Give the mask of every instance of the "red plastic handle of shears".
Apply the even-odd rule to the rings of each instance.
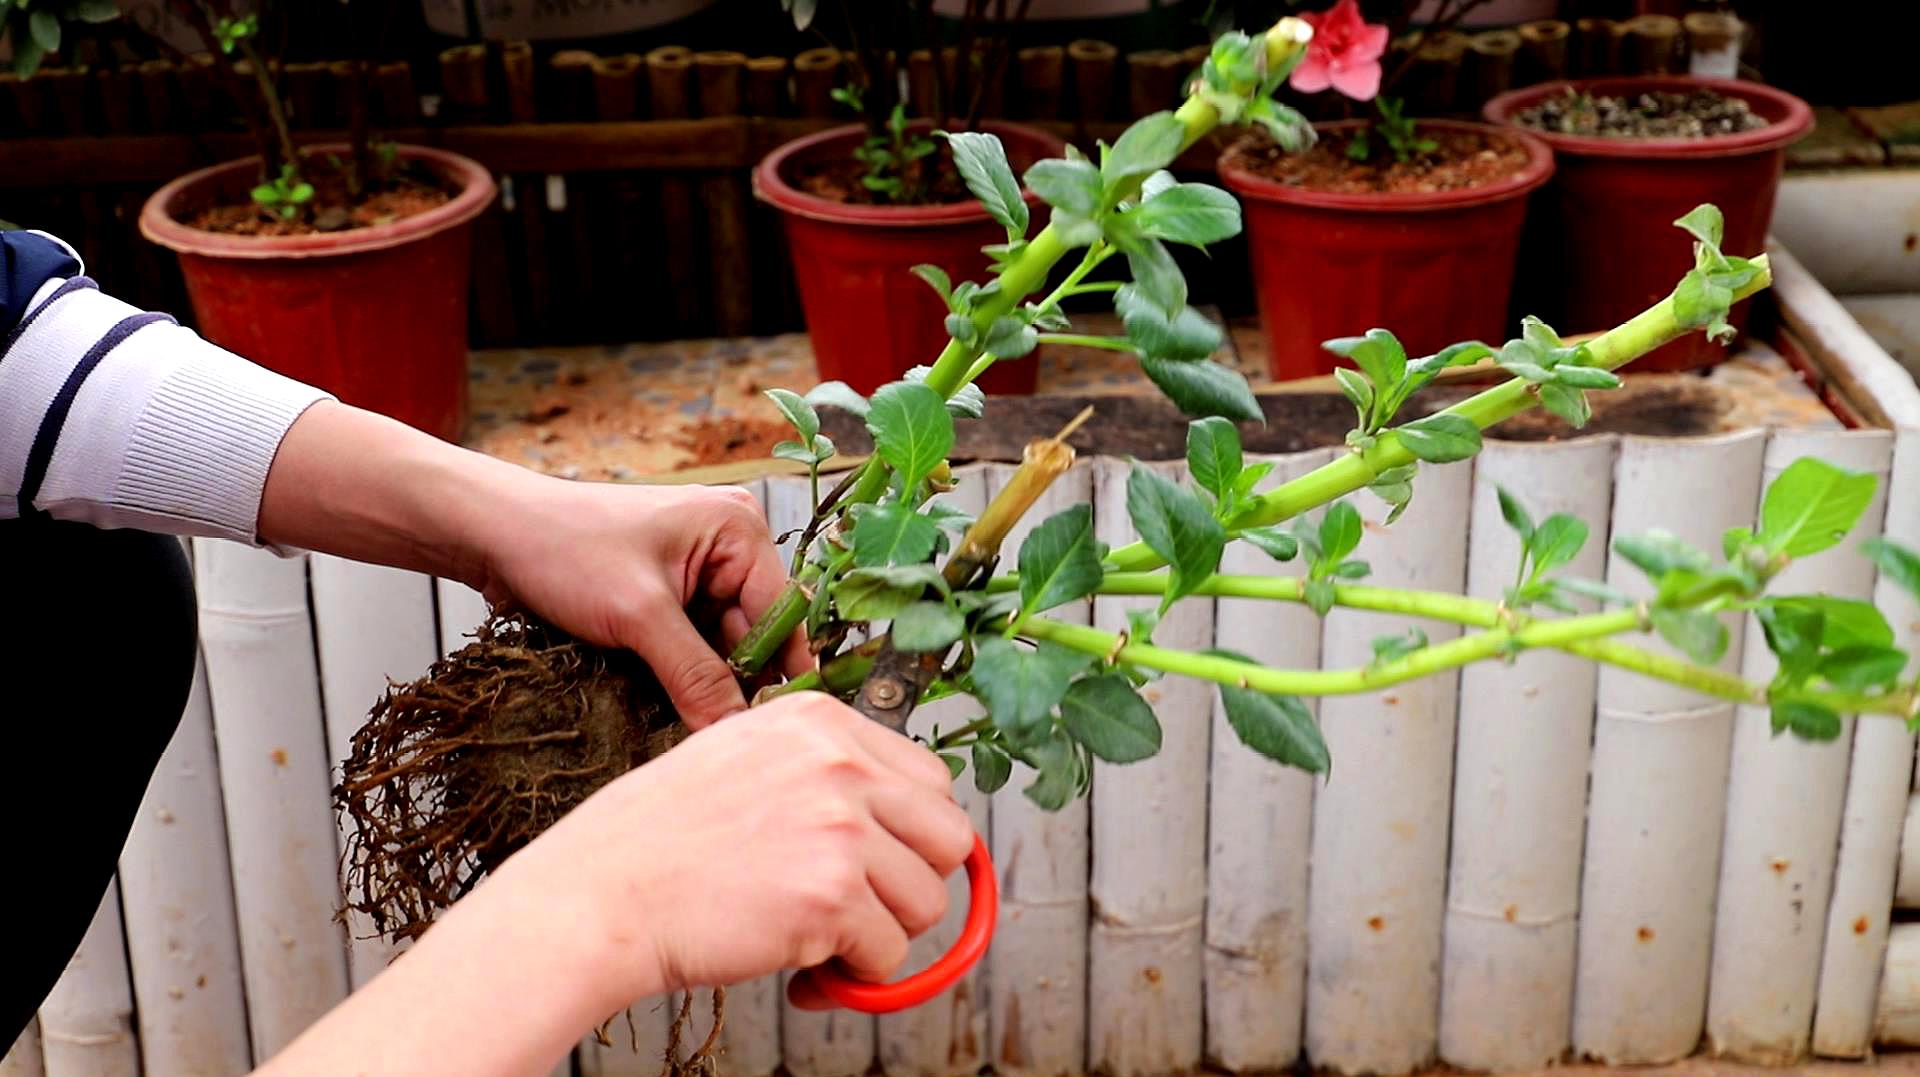
[[[970,906],[961,932],[953,947],[923,971],[888,985],[858,980],[846,974],[836,963],[810,970],[815,983],[828,998],[842,1007],[873,1014],[896,1012],[928,1002],[958,982],[984,955],[997,924],[999,899],[996,873],[984,841],[976,834],[973,847],[964,864],[970,884]]]

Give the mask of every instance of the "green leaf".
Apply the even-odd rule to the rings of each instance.
[[[1184,414],[1191,416],[1217,415],[1240,421],[1264,422],[1265,415],[1245,378],[1235,370],[1207,359],[1188,361],[1158,359],[1143,356],[1140,361],[1142,371]]]
[[[954,418],[979,419],[984,414],[986,399],[984,392],[977,385],[969,384],[956,391],[945,403],[947,412]],[[923,384],[932,371],[930,366],[914,366],[904,376],[904,381],[915,384]]]
[[[1862,544],[1861,550],[1879,569],[1882,575],[1891,580],[1911,596],[1920,599],[1920,555],[1894,541],[1881,537],[1875,537]]]
[[[70,8],[71,12],[88,23],[102,23],[111,21],[119,17],[120,12],[118,4],[113,0],[74,0]],[[0,5],[0,14],[4,14],[4,5]]]
[[[1721,211],[1711,203],[1700,205],[1673,223],[1699,240],[1716,248],[1720,246],[1724,232],[1724,220]]]
[[[1209,357],[1221,346],[1223,335],[1219,326],[1193,307],[1183,307],[1172,318],[1157,304],[1133,285],[1125,285],[1115,292],[1115,310],[1121,315],[1129,340],[1143,356],[1160,359],[1197,360]]]
[[[1141,201],[1149,201],[1174,188],[1179,183],[1169,171],[1161,170],[1150,175],[1142,182],[1141,191]]]
[[[1367,376],[1378,394],[1385,393],[1398,387],[1405,377],[1407,364],[1404,348],[1392,333],[1384,329],[1372,329],[1363,337],[1340,338],[1324,342],[1323,348],[1349,360]]]
[[[1418,465],[1410,464],[1381,471],[1367,488],[1391,508],[1384,524],[1391,525],[1397,521],[1410,504],[1413,494],[1412,482],[1416,475]]]
[[[1481,432],[1473,422],[1461,415],[1441,412],[1396,428],[1401,444],[1418,459],[1434,463],[1446,463],[1470,458],[1479,452],[1482,446]]]
[[[1091,507],[1080,503],[1042,521],[1021,545],[1018,558],[1021,611],[1027,614],[1045,611],[1091,594],[1105,578],[1101,563],[1106,551],[1104,545],[1096,539]]]
[[[1042,642],[1032,651],[1000,636],[980,638],[972,669],[973,693],[985,703],[997,727],[1016,735],[1045,721],[1065,694],[1071,681],[1094,661],[1092,657],[1056,644]]]
[[[952,308],[952,288],[949,275],[940,267],[928,264],[920,264],[912,267],[909,271],[927,283],[941,296],[942,300]]]
[[[1237,235],[1241,230],[1241,212],[1237,201],[1227,192],[1205,184],[1185,183],[1167,189],[1129,212],[1142,233],[1158,239],[1198,246],[1219,242]]]
[[[1800,595],[1766,599],[1763,608],[1789,609],[1820,616],[1822,626],[1818,640],[1825,648],[1840,649],[1860,646],[1887,647],[1892,645],[1894,638],[1892,629],[1879,609],[1869,602],[1821,595]]]
[[[1143,541],[1170,565],[1170,581],[1162,603],[1163,607],[1189,594],[1217,570],[1225,545],[1225,530],[1193,491],[1177,485],[1149,468],[1135,464],[1127,481],[1127,507],[1131,520]]]
[[[964,770],[966,765],[965,760],[957,755],[949,753],[936,753],[941,760],[947,765],[950,775],[950,779],[957,779]]]
[[[925,515],[939,527],[960,534],[970,527],[974,521],[973,515],[943,502],[933,502],[926,507]]]
[[[852,533],[854,561],[857,566],[866,567],[920,563],[930,558],[939,539],[939,529],[933,522],[903,503],[896,502],[872,507],[859,515]]]
[[[46,52],[55,52],[59,50],[62,40],[62,28],[59,20],[53,12],[44,8],[40,8],[31,11],[29,15],[30,34],[33,42]]]
[[[929,563],[881,568],[855,569],[845,574],[832,588],[835,604],[843,618],[852,621],[888,621],[908,605],[918,600],[930,586],[943,590],[945,585],[938,570]]]
[[[23,37],[16,33],[12,35],[13,41],[13,57],[12,70],[17,77],[23,80],[30,77],[37,71],[46,51],[30,36]]]
[[[1396,661],[1425,648],[1430,644],[1428,638],[1422,629],[1413,626],[1405,634],[1376,637],[1370,642],[1374,657],[1373,664],[1377,666]]]
[[[1725,654],[1729,639],[1727,627],[1712,615],[1698,610],[1683,610],[1656,608],[1650,614],[1653,625],[1662,637],[1694,661],[1706,665],[1713,665]]]
[[[1596,600],[1604,604],[1626,605],[1633,601],[1626,593],[1604,582],[1574,577],[1564,577],[1551,581],[1555,590]]]
[[[1373,387],[1359,371],[1346,367],[1336,367],[1333,373],[1343,393],[1356,410],[1358,424],[1363,433],[1371,433],[1377,427],[1370,421],[1375,397]]]
[[[1321,563],[1331,566],[1343,560],[1356,549],[1362,537],[1363,527],[1359,512],[1347,501],[1338,501],[1329,507],[1318,527]]]
[[[1565,513],[1556,513],[1541,523],[1527,544],[1533,563],[1532,575],[1536,578],[1568,563],[1578,554],[1588,538],[1589,528],[1584,521]]]
[[[1723,339],[1734,332],[1725,320],[1733,298],[1732,289],[1711,279],[1706,273],[1697,269],[1688,272],[1675,289],[1673,304],[1676,323],[1686,328],[1707,327],[1709,336],[1715,339]]]
[[[1523,547],[1530,546],[1535,530],[1535,525],[1525,507],[1504,487],[1496,486],[1496,491],[1501,512],[1506,522],[1521,538]]]
[[[1902,651],[1889,647],[1858,646],[1838,650],[1824,657],[1819,664],[1819,674],[1833,686],[1844,691],[1862,692],[1883,690],[1890,687],[1899,677],[1907,664],[1908,656]]]
[[[811,404],[799,395],[785,389],[774,388],[764,390],[764,395],[774,402],[783,415],[799,434],[799,442],[810,445],[815,435],[819,433],[820,427],[818,416]]]
[[[1024,795],[1045,811],[1057,811],[1070,802],[1079,790],[1080,778],[1078,754],[1071,740],[1062,732],[1055,730],[1030,755],[1028,762],[1038,771],[1035,780],[1023,790]]]
[[[922,384],[906,381],[888,384],[874,394],[866,420],[877,453],[901,478],[906,489],[913,489],[944,460],[954,442],[954,429],[947,405],[935,391]]]
[[[1734,527],[1726,530],[1723,534],[1723,555],[1730,561],[1735,560],[1740,551],[1753,541],[1754,536],[1751,529],[1743,527]]]
[[[1471,365],[1494,355],[1493,349],[1478,341],[1469,341],[1450,345],[1434,355],[1410,362],[1407,367],[1407,377],[1403,383],[1403,389],[1396,401],[1402,403],[1413,393],[1426,386],[1442,371],[1450,367]]]
[[[956,165],[969,189],[993,218],[1005,227],[1010,237],[1024,236],[1029,223],[1029,213],[1000,141],[995,135],[978,132],[959,132],[946,134]]]
[[[1706,573],[1712,566],[1706,553],[1701,551],[1668,532],[1656,529],[1640,536],[1621,536],[1614,540],[1613,547],[1622,557],[1656,580],[1676,569],[1697,573]]]
[[[1877,480],[1872,474],[1847,471],[1818,459],[1809,457],[1794,461],[1769,485],[1764,495],[1758,539],[1771,549],[1792,557],[1801,557],[1833,547],[1848,533],[1871,503]]]
[[[1161,241],[1153,238],[1124,246],[1135,288],[1170,318],[1177,319],[1185,307],[1188,293],[1185,278],[1171,254]]]
[[[1004,751],[984,741],[976,741],[971,747],[971,753],[976,787],[981,793],[990,795],[1004,787],[1011,775],[1011,759]]]
[[[941,601],[919,601],[904,607],[892,619],[890,635],[896,649],[907,652],[922,652],[943,651],[957,641],[965,631],[965,619],[959,612]]]
[[[1162,729],[1151,708],[1135,691],[1125,675],[1109,673],[1080,679],[1069,688],[1060,705],[1062,721],[1069,734],[1102,760],[1114,764],[1134,763],[1151,757],[1159,751],[1162,743]]]
[[[1276,527],[1250,529],[1240,532],[1238,537],[1250,543],[1278,561],[1285,562],[1290,561],[1298,555],[1299,544],[1294,536]]]
[[[1324,773],[1331,765],[1330,753],[1319,728],[1307,706],[1297,697],[1262,693],[1253,690],[1221,685],[1220,692],[1229,725],[1244,744],[1264,757],[1313,773]]]
[[[1371,573],[1370,565],[1366,562],[1352,559],[1343,561],[1336,565],[1329,571],[1329,575],[1335,578],[1353,580],[1363,579]]]
[[[1771,726],[1775,734],[1789,731],[1804,740],[1822,742],[1836,739],[1843,728],[1838,714],[1825,707],[1808,702],[1787,700],[1774,702],[1770,709]]]
[[[1218,417],[1209,417],[1192,421],[1189,425],[1186,450],[1190,476],[1197,485],[1213,494],[1220,505],[1225,506],[1231,498],[1239,475],[1244,465],[1241,442],[1237,427],[1231,421]]]
[[[983,350],[1001,359],[1009,359],[1021,357],[1032,351],[1038,344],[1036,331],[1018,316],[1006,315],[995,320],[988,332]]]
[[[1584,427],[1591,417],[1591,409],[1583,391],[1569,388],[1555,381],[1539,385],[1538,392],[1542,406],[1577,429]]]
[[[1560,385],[1574,389],[1610,390],[1620,386],[1621,381],[1618,376],[1609,371],[1598,368],[1574,365],[1559,365],[1553,371],[1555,381]]]
[[[783,441],[776,444],[771,454],[776,458],[793,461],[810,467],[832,456],[832,443],[822,436],[816,435],[814,448],[810,448],[795,441]]]
[[[1035,163],[1024,176],[1026,185],[1051,206],[1084,217],[1091,217],[1098,212],[1102,189],[1100,171],[1088,161],[1048,158]]]
[[[1310,579],[1303,586],[1304,597],[1308,606],[1319,616],[1325,617],[1336,603],[1336,585],[1329,579]]]
[[[1105,154],[1100,171],[1105,187],[1105,200],[1110,203],[1114,201],[1119,188],[1128,180],[1146,176],[1165,168],[1178,156],[1186,133],[1185,124],[1171,112],[1161,111],[1138,120],[1127,128]]]
[[[829,381],[816,386],[807,393],[805,398],[811,405],[836,407],[858,417],[865,418],[869,412],[870,405],[866,399],[842,381]]]

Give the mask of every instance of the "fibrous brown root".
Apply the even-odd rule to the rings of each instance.
[[[338,810],[353,824],[342,862],[349,907],[366,915],[381,935],[411,940],[482,878],[606,783],[673,746],[685,733],[651,672],[630,653],[589,646],[547,625],[521,618],[501,618],[479,628],[473,643],[434,664],[426,678],[391,687],[354,738],[334,795]]]

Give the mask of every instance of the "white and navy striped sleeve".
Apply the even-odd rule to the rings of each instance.
[[[39,516],[172,534],[210,536],[259,545],[256,526],[266,477],[282,438],[301,413],[328,394],[261,368],[211,344],[165,315],[143,312],[99,291],[69,246],[41,232],[0,232],[0,519]]]

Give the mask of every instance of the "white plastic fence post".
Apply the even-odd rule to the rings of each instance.
[[[1911,784],[1915,738],[1900,720],[1867,719],[1856,728],[1834,887],[1827,923],[1812,1042],[1816,1055],[1865,1058],[1872,1048],[1872,1025],[1891,916],[1891,897]],[[1885,537],[1912,549],[1920,542],[1920,438],[1920,431],[1904,430],[1896,433],[1884,528]],[[1904,588],[1882,574],[1872,595],[1895,631],[1895,645],[1912,654],[1920,640],[1920,606]]]
[[[1002,886],[1002,911],[989,962],[989,1059],[996,1072],[1007,1077],[1068,1077],[1086,1071],[1089,824],[1088,801],[1079,797],[1057,812],[1043,811],[1021,792],[1035,777],[1030,767],[1015,761],[1011,778],[993,802],[991,848]],[[1083,460],[1053,483],[1005,541],[1003,565],[1017,565],[1017,553],[1035,525],[1054,514],[1092,499],[1094,464]],[[1081,601],[1048,612],[1050,617],[1076,624],[1091,623],[1091,601]],[[1012,465],[992,465],[989,494],[998,493],[1014,472]]]
[[[1310,891],[1307,1051],[1315,1063],[1343,1073],[1404,1073],[1432,1060],[1437,1046],[1441,952],[1458,679],[1450,674],[1397,685],[1381,692],[1323,698],[1319,713],[1334,767],[1316,794]],[[1355,556],[1373,567],[1369,583],[1457,593],[1464,584],[1471,466],[1423,466],[1410,508],[1388,529],[1372,523]],[[1373,660],[1372,639],[1405,632],[1407,624],[1359,611],[1336,609],[1326,618],[1322,658],[1325,669],[1363,667]],[[1387,512],[1371,494],[1358,494],[1352,500],[1369,521],[1383,520]],[[1421,623],[1430,641],[1442,642],[1459,635],[1452,625]]]
[[[1766,707],[1740,706],[1736,717],[1716,921],[1707,1028],[1714,1051],[1751,1064],[1790,1064],[1808,1050],[1821,953],[1833,883],[1855,721],[1847,716],[1839,739],[1817,744],[1772,734]],[[1769,482],[1799,457],[1814,456],[1844,468],[1873,473],[1880,479],[1873,501],[1850,536],[1837,547],[1794,563],[1771,583],[1775,595],[1818,592],[1845,598],[1870,599],[1875,575],[1872,563],[1859,554],[1859,544],[1882,530],[1893,439],[1887,431],[1826,432],[1777,431],[1768,444],[1765,467]],[[1766,683],[1778,666],[1757,625],[1748,626],[1741,671],[1750,682]]]
[[[1578,1054],[1616,1065],[1672,1062],[1693,1052],[1703,1028],[1733,705],[1610,667],[1600,669],[1574,994],[1573,1047]],[[1756,430],[1702,438],[1622,437],[1614,471],[1611,538],[1663,528],[1701,549],[1716,549],[1726,528],[1750,525],[1756,515],[1766,434]],[[1653,591],[1640,570],[1610,552],[1606,582],[1639,599]],[[1744,621],[1727,614],[1731,642],[1722,669],[1738,667]],[[1635,643],[1661,653],[1675,653],[1659,636],[1646,635]]]
[[[1206,931],[1204,960],[1205,1056],[1208,1064],[1233,1073],[1279,1072],[1299,1058],[1305,1015],[1308,879],[1315,777],[1253,753],[1232,731],[1215,692],[1209,800]],[[1215,645],[1279,668],[1312,669],[1320,666],[1320,619],[1306,606],[1221,597],[1216,600]],[[1247,542],[1229,544],[1220,571],[1227,574],[1299,575],[1299,564],[1283,565]],[[1279,456],[1248,456],[1248,465],[1264,461],[1275,465],[1263,490],[1306,473],[1334,458],[1330,449]]]
[[[122,1077],[140,1072],[139,1050],[133,1025],[133,1002],[122,927],[118,883],[110,884],[80,945],[63,974],[38,1011],[46,1077]]]
[[[1542,649],[1520,655],[1513,663],[1478,663],[1462,671],[1440,1033],[1441,1059],[1463,1069],[1501,1071],[1542,1067],[1562,1057],[1568,1045],[1572,1016],[1578,903],[1596,686],[1594,664],[1563,652]],[[1529,443],[1488,440],[1475,462],[1467,593],[1497,603],[1514,583],[1522,540],[1503,520],[1497,493],[1503,487],[1526,508],[1536,526],[1556,513],[1568,513],[1589,527],[1588,541],[1559,574],[1595,580],[1605,570],[1615,439],[1589,437],[1557,442]]]
[[[1089,1065],[1109,1077],[1152,1077],[1197,1069],[1203,1054],[1203,942],[1206,889],[1207,782],[1214,688],[1207,682],[1168,676],[1142,691],[1162,724],[1162,748],[1153,758],[1124,766],[1095,761],[1091,811],[1093,852],[1089,890],[1094,914],[1089,941]],[[1115,547],[1137,538],[1127,511],[1127,479],[1133,466],[1149,467],[1175,482],[1185,482],[1185,462],[1138,464],[1105,457],[1096,463],[1095,526],[1099,539]],[[1159,646],[1201,651],[1212,644],[1214,610],[1211,598],[1191,597],[1173,606],[1152,635]],[[1094,625],[1112,632],[1128,631],[1128,610],[1155,608],[1158,599],[1101,597],[1094,600]]]
[[[432,580],[428,576],[316,554],[310,564],[310,581],[322,692],[333,778],[351,753],[351,739],[386,692],[390,681],[404,683],[424,675],[438,655]],[[370,919],[355,911],[347,919],[351,981],[357,989],[384,969],[401,948],[380,937]],[[351,819],[338,818],[342,849],[355,828]]]
[[[158,765],[118,864],[128,956],[138,1013],[140,1048],[146,1071],[153,1074],[239,1074],[250,1069],[251,1055],[227,834],[204,664],[197,662],[193,685],[179,728]]]
[[[338,905],[337,830],[330,804],[329,756],[325,742],[306,583],[306,560],[214,540],[194,540],[202,643],[218,744],[254,1057],[269,1058],[348,994],[344,933],[334,918]]]

